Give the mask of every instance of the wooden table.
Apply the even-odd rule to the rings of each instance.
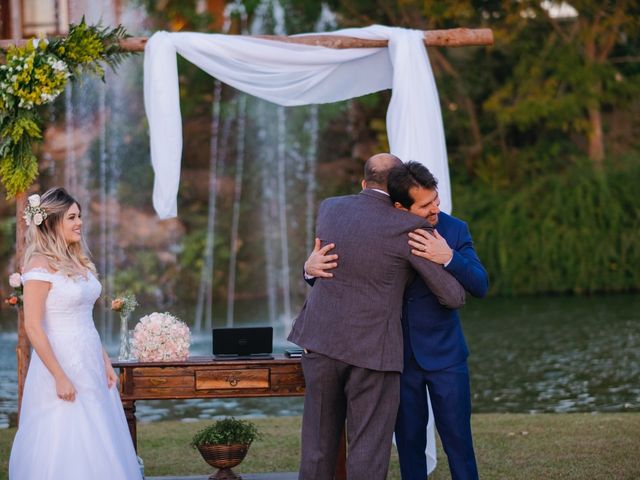
[[[121,362],[113,360],[113,366],[120,369],[120,393],[128,424],[134,445],[137,450],[137,432],[135,410],[135,401],[140,400],[171,400],[180,399],[303,396],[305,384],[300,359],[286,358],[282,355],[274,355],[274,359],[219,361],[210,356],[189,357],[185,362]],[[346,480],[346,462],[345,440],[343,435],[339,452],[335,480]]]

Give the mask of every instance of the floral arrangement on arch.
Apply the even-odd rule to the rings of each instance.
[[[4,300],[5,303],[9,305],[18,307],[22,305],[23,299],[23,288],[22,279],[20,274],[16,272],[17,273],[12,273],[9,277],[9,285],[13,288],[13,292],[6,298]]]
[[[11,198],[29,187],[38,174],[37,159],[33,151],[33,144],[42,138],[42,119],[37,107],[51,103],[63,92],[69,80],[74,80],[85,72],[97,75],[104,81],[103,63],[114,69],[131,53],[123,51],[119,45],[119,40],[129,37],[123,26],[109,28],[85,24],[84,17],[79,24],[71,24],[68,35],[48,41],[44,39],[34,39],[21,46],[10,46],[4,55],[4,64],[0,66],[0,178],[7,191],[7,198]]]
[[[179,361],[186,360],[189,354],[189,349],[191,338],[189,327],[183,322],[171,314],[155,312],[141,318],[134,330],[132,342],[132,354],[140,361]]]

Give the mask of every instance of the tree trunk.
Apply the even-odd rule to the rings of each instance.
[[[602,126],[602,118],[600,109],[597,107],[590,107],[588,112],[590,127],[588,135],[588,154],[597,169],[602,169],[604,157],[604,144]]]
[[[596,169],[601,169],[603,165],[604,153],[604,143],[602,131],[602,121],[600,105],[600,98],[602,90],[602,84],[600,80],[595,80],[591,90],[592,99],[589,103],[587,114],[588,115],[589,129],[587,133],[588,147],[588,156],[593,162]],[[596,52],[596,45],[595,38],[596,34],[595,29],[592,29],[587,36],[585,44],[585,56],[587,64],[593,68],[598,63],[598,58]]]

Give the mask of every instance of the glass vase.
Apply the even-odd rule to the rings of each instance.
[[[121,313],[120,316],[121,323],[120,330],[120,347],[119,351],[118,360],[123,361],[129,360],[131,356],[131,348],[129,335],[128,322],[129,315]]]
[[[136,353],[134,346],[135,345],[134,340],[134,330],[129,330],[128,333],[128,337],[129,355],[128,360],[132,360],[133,361],[137,360]]]

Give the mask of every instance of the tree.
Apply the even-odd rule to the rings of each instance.
[[[334,0],[333,5],[341,14],[342,25],[363,25],[377,22],[405,27],[425,29],[457,26],[490,27],[494,31],[495,43],[491,49],[428,49],[438,81],[452,167],[462,163],[470,177],[480,177],[498,187],[529,178],[530,174],[573,162],[575,157],[587,154],[596,166],[601,166],[605,153],[606,113],[633,108],[631,101],[640,91],[640,34],[639,0],[577,0],[570,3],[534,0],[510,1],[456,0],[447,3],[430,0],[406,0],[394,2],[358,0]]]
[[[597,167],[601,169],[605,154],[602,109],[624,105],[639,91],[638,85],[639,73],[637,67],[625,68],[624,64],[639,60],[628,54],[624,59],[616,58],[617,52],[632,50],[637,45],[640,22],[637,13],[640,5],[637,0],[602,1],[598,0],[577,0],[569,4],[544,1],[505,2],[505,40],[510,46],[508,54],[513,63],[512,76],[487,100],[487,108],[496,114],[499,122],[522,131],[536,129],[540,132],[554,131],[581,136],[580,145]]]

